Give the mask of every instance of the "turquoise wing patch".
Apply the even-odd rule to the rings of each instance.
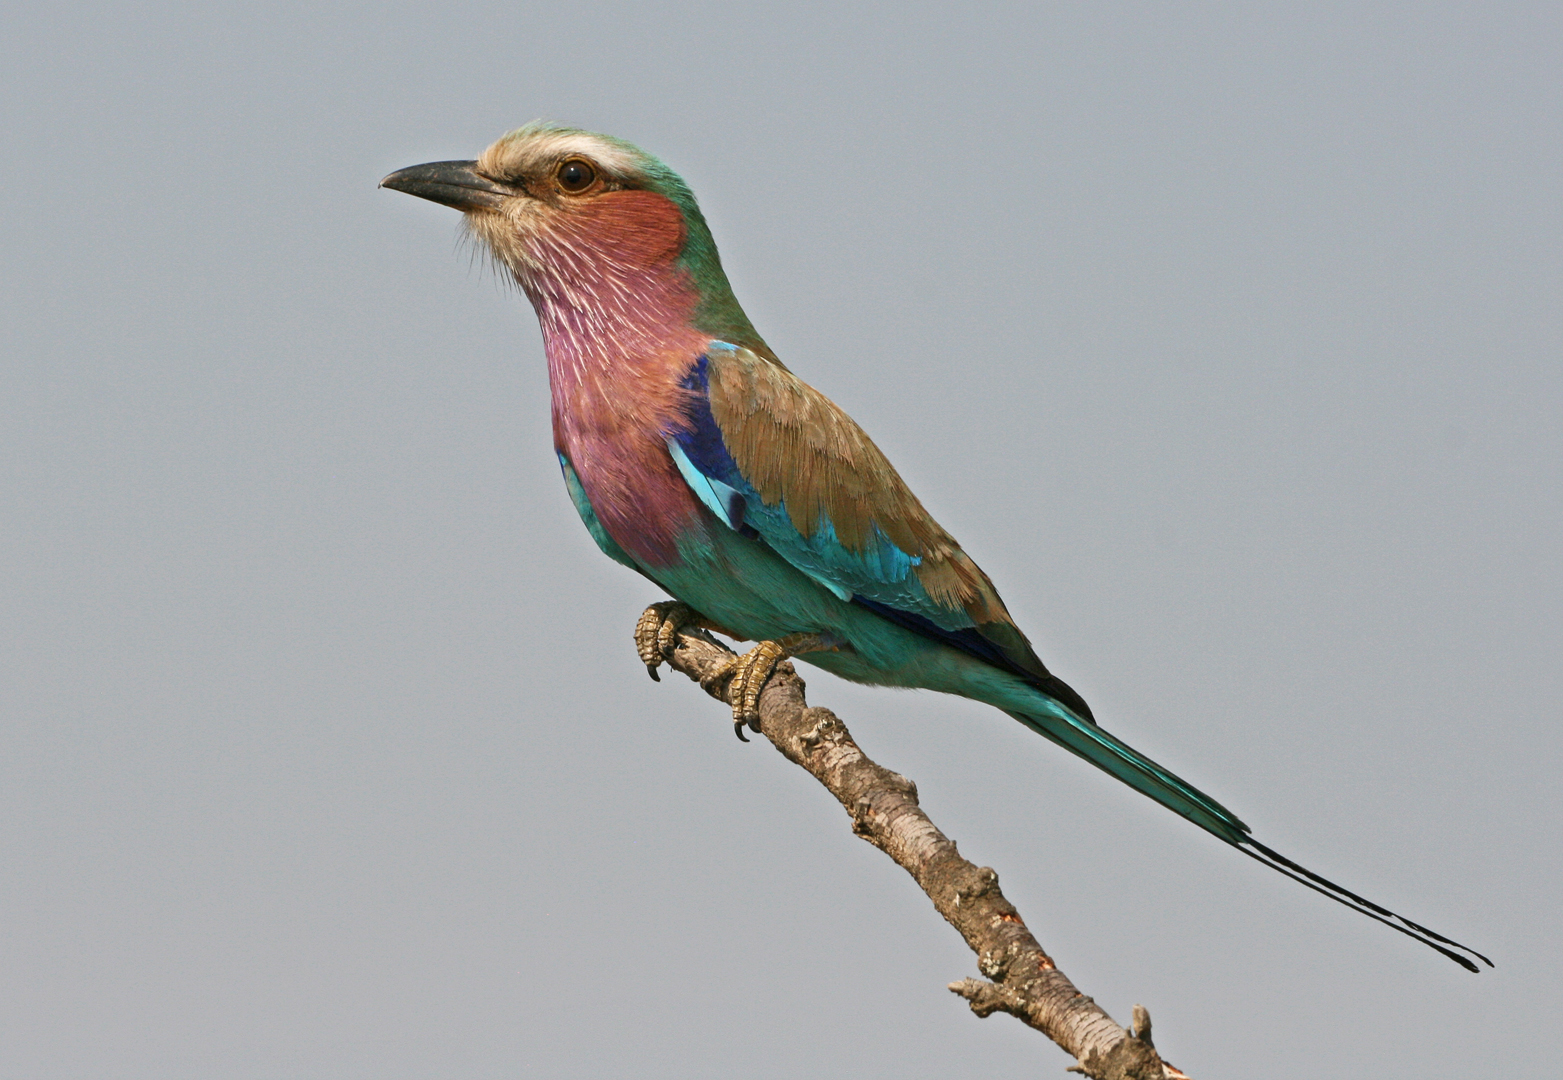
[[[822,515],[813,534],[805,537],[795,527],[783,501],[767,505],[740,470],[728,450],[709,406],[709,355],[699,356],[682,382],[685,388],[694,392],[685,417],[688,427],[665,435],[671,458],[692,491],[726,527],[767,544],[797,569],[845,601],[860,598],[882,606],[916,614],[946,631],[973,627],[972,619],[962,610],[945,608],[930,599],[913,571],[921,559],[902,550],[876,527],[872,541],[859,552],[842,545],[832,522]],[[709,348],[710,355],[733,350],[733,346],[714,341]]]

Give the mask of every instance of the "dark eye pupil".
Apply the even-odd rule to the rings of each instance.
[[[566,188],[572,190],[581,190],[588,186],[594,178],[591,170],[581,162],[571,162],[564,165],[559,172],[560,183]]]

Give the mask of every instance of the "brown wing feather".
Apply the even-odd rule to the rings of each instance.
[[[842,545],[856,553],[868,549],[876,527],[898,547],[921,560],[914,572],[930,597],[944,608],[965,610],[978,625],[993,622],[1014,625],[988,578],[929,514],[876,445],[842,409],[781,366],[740,348],[734,352],[713,350],[708,366],[710,407],[735,463],[769,506],[783,501],[794,526],[806,537],[814,535],[822,515],[829,518]]]
[[[805,537],[813,536],[822,515],[828,516],[841,543],[854,553],[866,550],[876,527],[903,551],[920,559],[914,571],[931,600],[950,610],[964,609],[981,633],[1039,688],[1091,721],[1091,709],[1078,693],[1049,672],[1009,615],[988,577],[925,509],[880,450],[843,410],[776,362],[741,348],[734,351],[712,350],[708,355],[708,394],[712,415],[738,468],[769,506],[784,502],[793,525]]]

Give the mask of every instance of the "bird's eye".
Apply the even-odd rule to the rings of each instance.
[[[594,184],[597,179],[597,172],[589,162],[581,159],[570,159],[561,163],[556,170],[556,178],[559,185],[565,192],[573,194],[584,192]]]

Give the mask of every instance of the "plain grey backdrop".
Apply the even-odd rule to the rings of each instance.
[[[1282,852],[1497,959],[1480,977],[1262,868],[990,710],[961,700],[852,687],[805,668],[814,701],[837,708],[871,755],[918,781],[927,809],[1003,886],[1065,970],[1118,1019],[1147,1004],[1165,1054],[1198,1078],[1550,1075],[1560,994],[1563,401],[1560,8],[1543,4],[1120,5],[194,4],[13,6],[0,41],[4,163],[0,535],[5,661],[0,710],[0,1078],[1059,1077],[1068,1057],[1008,1017],[978,1021],[943,986],[975,972],[973,959],[901,871],[856,838],[829,796],[766,746],[736,743],[721,709],[681,678],[649,683],[629,639],[651,586],[600,556],[570,506],[551,453],[545,371],[533,313],[461,245],[455,212],[375,187],[395,167],[474,155],[505,130],[539,116],[624,136],[665,157],[697,190],[746,310],[788,364],[852,412],[994,579],[1047,662],[1090,699],[1105,725],[1230,805]]]

